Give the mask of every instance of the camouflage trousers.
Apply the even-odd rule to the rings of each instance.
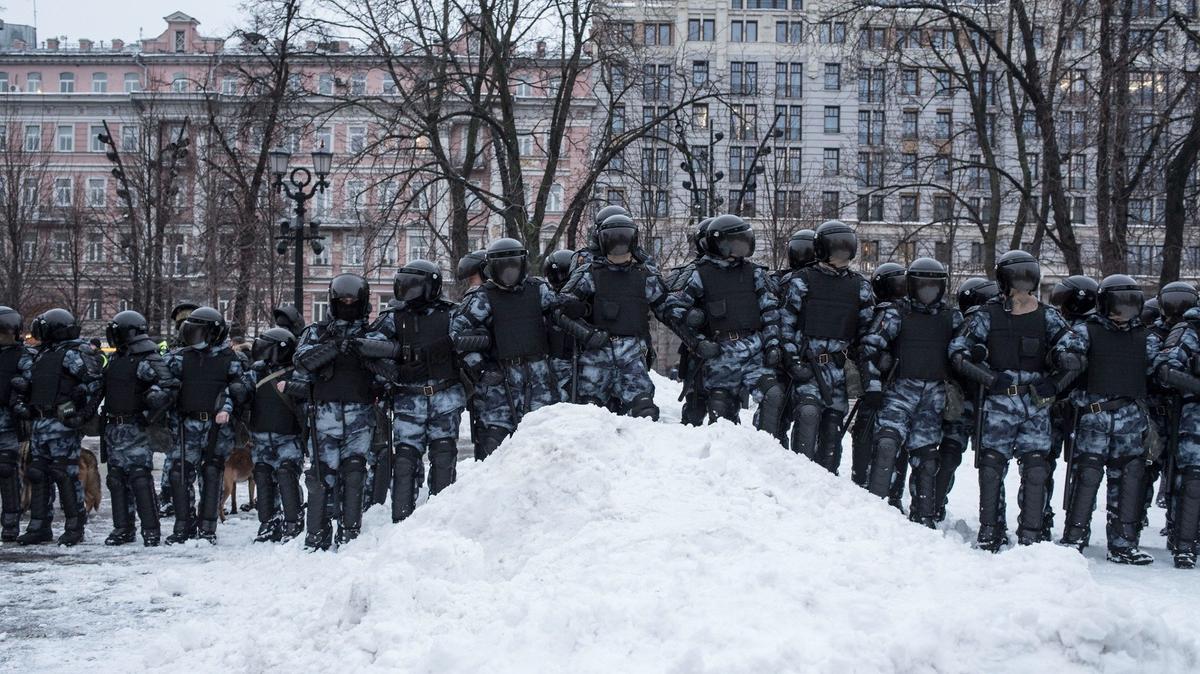
[[[578,386],[579,402],[591,402],[602,405],[613,399],[619,400],[623,409],[627,409],[637,397],[653,396],[654,388],[647,370],[647,348],[645,340],[638,337],[625,336],[612,338],[605,347],[582,352],[579,357],[579,382]]]
[[[1007,459],[1035,453],[1048,454],[1050,450],[1050,406],[1038,406],[1029,392],[1013,396],[1003,394],[986,396],[983,406],[983,420],[982,449],[996,451]],[[1020,373],[1019,383],[1026,384],[1038,377],[1032,373]]]
[[[834,409],[844,414],[849,410],[845,369],[831,362],[826,364],[811,364],[814,371],[813,377],[805,382],[794,381],[792,392],[792,399],[794,404],[798,404],[802,401],[816,401],[823,409]],[[824,401],[821,391],[823,385],[829,393],[829,402]],[[817,377],[822,377],[825,383],[820,383]]]
[[[299,469],[303,464],[303,454],[300,442],[300,436],[294,435],[265,432],[251,432],[251,457],[254,464],[263,463],[268,465],[276,471],[285,462],[293,462]]]
[[[739,400],[745,391],[749,391],[756,401],[761,401],[761,392],[756,386],[762,377],[774,373],[763,363],[763,341],[760,332],[744,338],[718,342],[721,353],[701,363],[700,384],[705,392],[720,390],[728,392]]]
[[[946,402],[946,388],[944,382],[913,379],[898,379],[885,394],[882,405],[876,416],[876,434],[886,429],[899,438],[898,447],[910,450],[910,459],[915,458],[911,450],[938,445],[942,441],[943,413]]]
[[[1177,469],[1191,466],[1200,466],[1200,402],[1188,402],[1183,405],[1180,417],[1178,448],[1176,459]]]
[[[220,425],[211,420],[183,418],[180,441],[176,443],[169,455],[173,463],[181,458],[187,463],[197,465],[205,458],[210,455],[215,458],[226,459],[231,452],[235,441],[235,435],[232,422]]]
[[[445,390],[436,392],[428,396],[421,392],[402,391],[395,394],[392,403],[393,418],[391,431],[394,446],[409,446],[422,451],[433,441],[447,439],[457,439],[462,415],[467,403],[464,387],[456,384]]]
[[[559,397],[561,401],[571,401],[572,381],[576,374],[573,367],[573,363],[571,359],[553,358],[551,364],[557,380],[559,389]]]
[[[1118,459],[1142,455],[1146,452],[1144,439],[1147,428],[1147,417],[1135,403],[1113,411],[1081,414],[1076,427],[1076,439],[1075,450],[1079,453],[1096,454],[1107,459]]]
[[[77,503],[82,512],[84,506],[84,498],[82,486],[79,480],[79,471],[78,462],[81,450],[82,432],[68,428],[54,419],[35,419],[32,423],[29,447],[31,460],[44,462],[49,466],[56,463],[60,465],[72,483]]]
[[[481,397],[481,418],[485,425],[501,428],[512,432],[524,414],[560,401],[560,389],[549,359],[505,366],[502,370],[507,380],[496,386],[482,386],[477,388],[476,395]]]
[[[971,436],[974,431],[974,425],[975,403],[969,396],[963,400],[963,414],[956,419],[942,421],[942,444],[955,444],[959,447],[964,449],[968,446]]]
[[[104,436],[109,466],[127,471],[137,468],[153,469],[153,453],[147,436],[145,427],[137,423],[109,423],[104,426]]]
[[[322,470],[323,480],[330,489],[337,489],[337,472],[343,461],[351,457],[362,457],[368,464],[375,461],[371,448],[376,419],[375,406],[371,404],[326,402],[318,404],[316,411],[316,435],[317,453],[323,468],[328,467],[335,474],[329,474]]]

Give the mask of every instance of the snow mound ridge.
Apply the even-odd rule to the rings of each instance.
[[[1092,580],[1085,561],[1073,551],[1045,545],[993,555],[973,550],[954,537],[919,528],[845,479],[831,476],[752,429],[727,424],[696,428],[614,416],[594,407],[560,405],[533,413],[487,463],[463,465],[459,483],[424,505],[405,523],[392,527],[379,508],[368,513],[363,537],[335,555],[303,555],[293,543],[264,576],[279,588],[271,604],[253,606],[262,629],[237,630],[211,642],[187,641],[185,628],[172,634],[167,659],[192,665],[354,670],[369,668],[414,672],[512,672],[1057,671],[1082,669],[1196,671],[1200,656],[1192,636],[1160,619],[1134,597],[1111,596]]]

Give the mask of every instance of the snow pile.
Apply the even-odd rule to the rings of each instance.
[[[723,422],[703,429],[616,417],[596,408],[563,405],[533,413],[494,458],[483,464],[462,464],[459,484],[424,505],[403,525],[391,526],[381,508],[368,513],[363,537],[336,554],[306,555],[295,544],[220,557],[183,573],[170,569],[150,581],[153,596],[212,591],[230,593],[219,606],[157,620],[154,634],[126,634],[144,648],[110,653],[101,667],[151,665],[210,671],[227,668],[355,671],[366,667],[412,672],[593,672],[970,671],[1078,669],[1196,671],[1200,651],[1188,625],[1168,625],[1137,597],[1116,595],[1096,584],[1078,553],[1046,545],[994,555],[978,552],[942,533],[919,528],[856,487],[785,451],[764,434]]]

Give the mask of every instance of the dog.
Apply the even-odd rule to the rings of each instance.
[[[252,510],[255,506],[255,484],[252,478],[254,464],[251,458],[249,447],[242,446],[232,451],[225,463],[223,478],[223,490],[220,513],[220,519],[224,522],[226,514],[225,504],[228,499],[231,506],[228,512],[233,513],[239,510],[236,497],[237,484],[241,482],[248,482],[249,503],[243,505],[240,510],[244,512]]]
[[[84,496],[84,505],[85,513],[98,511],[102,500],[101,480],[96,455],[89,450],[82,449],[78,460],[79,472],[79,478]],[[31,491],[26,472],[30,458],[29,446],[27,442],[22,444],[19,453],[20,458],[19,467],[22,483],[22,511],[28,511]]]

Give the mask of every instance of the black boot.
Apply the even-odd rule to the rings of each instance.
[[[1154,562],[1153,556],[1139,549],[1139,544],[1145,489],[1145,458],[1141,455],[1132,458],[1110,461],[1108,472],[1108,507],[1107,511],[1108,559],[1115,563],[1135,565],[1147,565]]]
[[[895,475],[889,490],[887,497],[888,504],[904,514],[902,502],[905,486],[908,479],[909,461],[910,463],[908,449],[901,448],[897,459],[896,466]]]
[[[1029,545],[1041,540],[1045,529],[1046,483],[1049,470],[1049,466],[1046,456],[1042,454],[1026,454],[1019,459],[1021,486],[1018,499],[1020,508],[1017,533],[1019,545]]]
[[[1075,547],[1081,551],[1088,546],[1090,535],[1090,525],[1099,486],[1104,475],[1103,460],[1098,454],[1082,453],[1073,458],[1071,469],[1073,473],[1070,491],[1068,496],[1063,535],[1059,544]]]
[[[430,465],[428,482],[430,495],[435,495],[456,481],[457,451],[457,441],[451,437],[432,441],[429,446],[429,459]]]
[[[195,524],[193,505],[191,501],[191,487],[195,480],[195,466],[191,463],[180,460],[173,462],[169,478],[175,518],[173,532],[166,540],[167,545],[182,543],[192,538],[194,534]]]
[[[224,459],[220,457],[213,457],[202,462],[201,467],[201,487],[199,511],[199,521],[197,527],[196,536],[212,544],[216,544],[216,530],[220,514],[221,497],[223,493]]]
[[[831,473],[838,475],[842,454],[842,430],[843,412],[832,408],[826,408],[822,412],[818,437],[818,463]]]
[[[940,522],[946,519],[946,508],[948,501],[948,495],[953,487],[955,473],[963,459],[964,449],[956,440],[943,440],[939,448],[939,462],[936,480],[936,493],[935,500],[936,506],[935,521]]]
[[[160,518],[174,517],[175,509],[173,501],[173,493],[169,485],[160,489],[158,498],[159,506],[159,514]]]
[[[43,459],[34,458],[26,469],[26,477],[30,484],[30,520],[25,532],[16,539],[20,545],[26,545],[47,543],[53,540],[52,532],[50,527],[48,491],[51,478],[48,463]]]
[[[389,447],[385,446],[376,454],[376,461],[370,472],[369,489],[370,496],[368,504],[380,505],[386,502],[387,496],[390,489],[390,477],[393,471],[393,453]]]
[[[476,455],[476,460],[484,460],[497,450],[500,445],[509,435],[509,431],[497,426],[486,426],[483,432],[480,443],[480,447]]]
[[[411,446],[401,445],[396,448],[392,480],[392,518],[394,523],[398,523],[411,515],[415,508],[415,502],[420,486],[417,477],[419,473],[422,459],[419,451]],[[431,479],[433,473],[431,468]]]
[[[306,472],[307,500],[307,532],[303,548],[310,551],[327,550],[332,546],[332,530],[327,503],[332,494],[329,482],[336,484],[336,475],[328,465],[317,463]]]
[[[937,496],[937,476],[939,468],[939,453],[937,447],[930,445],[913,451],[912,456],[915,463],[912,472],[912,499],[910,509],[910,520],[932,529],[936,528]]]
[[[1197,549],[1200,545],[1200,466],[1188,466],[1181,469],[1177,488],[1173,497],[1175,514],[1172,531],[1174,563],[1177,568],[1191,569],[1195,566]]]
[[[821,407],[817,401],[809,399],[802,399],[795,402],[793,412],[794,424],[792,430],[790,446],[792,451],[816,462],[818,461],[818,439],[820,431]]]
[[[977,538],[977,546],[981,549],[997,553],[1008,541],[1001,510],[1004,475],[1006,471],[1008,460],[1001,454],[993,450],[983,450],[980,460],[979,478],[980,492],[980,509],[979,513],[980,527]]]
[[[128,476],[125,470],[114,466],[110,462],[106,481],[109,489],[112,509],[113,529],[103,543],[107,546],[117,546],[133,542],[135,538],[134,523],[130,517],[129,488]]]
[[[51,471],[59,496],[64,514],[64,532],[57,541],[60,546],[74,546],[83,540],[84,527],[86,520],[83,503],[79,500],[77,488],[79,483],[78,478],[71,469],[78,470],[78,459],[60,459],[51,464]]]
[[[17,540],[22,512],[21,501],[21,486],[19,472],[19,457],[16,450],[0,451],[0,542],[13,542]]]
[[[280,532],[280,541],[285,542],[297,537],[303,530],[303,524],[301,518],[301,498],[299,486],[299,470],[294,462],[287,461],[282,463],[275,473],[275,480],[279,493],[283,514],[283,520]]]
[[[261,525],[254,542],[270,542],[280,540],[281,532],[275,517],[275,494],[274,469],[268,464],[259,462],[255,464],[253,471],[253,477],[256,489],[258,519]]]
[[[136,510],[141,526],[142,539],[146,547],[154,547],[159,545],[161,534],[160,524],[153,479],[150,469],[145,467],[134,467],[129,474],[129,481],[134,500]]]
[[[340,468],[340,473],[342,484],[342,505],[338,531],[338,544],[345,543],[355,539],[359,535],[361,528],[362,508],[364,496],[364,486],[366,474],[366,461],[364,457],[352,456],[345,460]],[[396,464],[401,463],[398,458]]]
[[[868,488],[875,448],[874,440],[871,427],[876,415],[859,412],[855,417],[851,430],[852,452],[851,481],[864,488]]]

